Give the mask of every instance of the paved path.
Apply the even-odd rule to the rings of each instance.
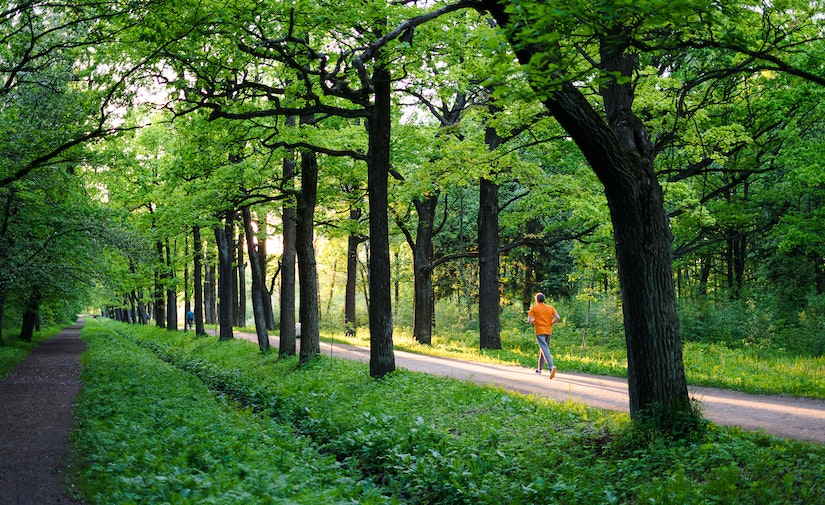
[[[79,337],[82,323],[66,329],[37,346],[0,384],[0,486],[0,505],[31,505],[76,504],[65,493],[66,478],[65,469],[70,453],[69,437],[73,422],[72,410],[74,400],[80,388],[80,356],[86,345]]]
[[[599,408],[625,412],[629,410],[627,379],[578,373],[558,372],[553,380],[536,375],[532,368],[474,362],[416,354],[395,350],[396,366],[400,368],[470,381],[479,384],[497,386],[507,390],[565,401],[571,400]],[[774,395],[753,395],[724,389],[689,386],[690,395],[701,403],[703,413],[706,418],[720,425],[737,426],[746,430],[761,430],[780,437],[825,444],[825,400]],[[324,355],[369,362],[369,348],[355,346],[322,342],[321,348]],[[236,336],[257,343],[256,335],[236,332]],[[270,336],[271,345],[277,349],[278,336]]]

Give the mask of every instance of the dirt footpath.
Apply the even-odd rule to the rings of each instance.
[[[73,422],[72,410],[74,400],[80,388],[80,366],[79,357],[86,345],[79,337],[82,322],[63,331],[35,348],[0,384],[0,497],[0,505],[74,505],[79,503],[69,498],[66,492],[66,479],[65,470],[70,453],[69,437]]]

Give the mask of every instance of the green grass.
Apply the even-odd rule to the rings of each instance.
[[[77,486],[92,504],[175,503],[221,504],[320,503],[382,503],[386,501],[367,483],[361,483],[350,477],[330,455],[321,454],[313,448],[311,440],[296,433],[287,425],[275,423],[215,394],[194,376],[162,361],[150,352],[90,321],[82,332],[89,348],[83,356],[83,387],[76,408],[77,425],[73,436],[77,465]]]
[[[279,360],[276,353],[260,353],[255,344],[238,340],[226,342],[152,328],[90,321],[83,333],[90,349],[84,356],[83,388],[77,410],[77,480],[90,503],[353,503],[474,504],[616,503],[627,504],[825,504],[825,447],[707,425],[681,440],[632,426],[626,415],[595,410],[578,404],[553,402],[453,380],[400,370],[378,381],[369,377],[367,364],[320,357],[299,368],[296,358]]]
[[[825,357],[796,356],[779,350],[753,349],[744,348],[732,349],[722,345],[688,342],[683,345],[683,358],[688,384],[734,389],[751,393],[813,397],[825,399]],[[404,351],[477,361],[535,367],[537,359],[537,348],[531,327],[524,325],[502,330],[502,350],[479,350],[478,332],[443,331],[434,335],[432,344],[428,346],[417,343],[406,329],[397,328],[394,337],[394,348]],[[627,375],[627,359],[623,339],[598,334],[588,336],[582,357],[581,334],[576,328],[568,330],[563,323],[556,326],[550,345],[555,364],[562,370],[623,377]],[[368,346],[368,329],[362,327],[355,337],[345,337],[341,331],[327,331],[322,336],[322,340]]]
[[[15,333],[5,330],[3,335],[4,345],[0,346],[0,379],[4,378],[11,370],[15,367],[36,347],[45,340],[57,334],[63,328],[56,326],[44,328],[40,331],[34,333],[31,342],[26,342],[19,340],[19,330]]]

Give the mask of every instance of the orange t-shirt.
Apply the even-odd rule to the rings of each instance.
[[[536,335],[546,334],[548,335],[552,334],[552,329],[557,313],[553,306],[543,303],[537,303],[528,311],[528,317],[532,317],[535,321],[533,322]]]

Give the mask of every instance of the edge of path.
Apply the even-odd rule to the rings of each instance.
[[[558,372],[553,380],[548,380],[547,374],[537,375],[532,368],[461,360],[394,350],[396,366],[413,371],[451,377],[530,395],[553,399],[560,402],[571,401],[602,409],[629,412],[628,386],[625,378],[603,376],[574,372]],[[688,386],[690,396],[699,403],[704,417],[717,424],[749,431],[761,431],[778,437],[814,443],[825,443],[825,400],[821,399],[778,395],[757,395],[712,387]],[[347,344],[321,341],[321,352],[327,356],[369,362],[369,348]],[[258,344],[256,334],[235,331],[235,336]],[[278,335],[269,335],[270,345],[276,349],[279,341]]]
[[[68,496],[66,471],[71,455],[70,434],[74,424],[73,412],[75,399],[81,387],[80,376],[81,369],[80,358],[86,347],[79,335],[84,321],[80,318],[75,325],[65,328],[61,332],[39,344],[0,382],[0,434],[0,504],[35,505],[57,504],[76,505],[81,504]]]

